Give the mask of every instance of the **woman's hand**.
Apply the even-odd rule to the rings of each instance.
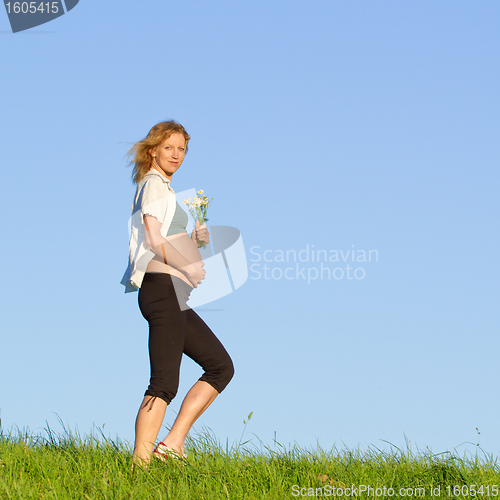
[[[199,221],[196,221],[196,225],[192,232],[191,236],[192,240],[196,245],[198,248],[198,242],[202,242],[206,244],[208,244],[210,240],[209,239],[209,233],[205,224],[201,225],[200,225]]]
[[[188,279],[196,289],[203,279],[205,279],[206,271],[203,269],[204,263],[203,261],[198,261],[182,269],[182,270]]]

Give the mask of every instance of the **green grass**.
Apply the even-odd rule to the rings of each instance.
[[[494,485],[500,485],[500,471],[496,461],[489,455],[460,457],[452,453],[437,454],[405,451],[392,447],[390,452],[374,449],[363,452],[356,450],[305,450],[296,446],[286,449],[279,444],[276,451],[265,448],[259,451],[247,449],[247,443],[223,448],[209,431],[189,441],[187,446],[188,460],[185,466],[153,460],[148,469],[131,471],[131,450],[127,444],[106,439],[101,430],[99,438],[93,433],[85,438],[67,431],[60,435],[49,429],[46,437],[20,433],[16,434],[0,432],[0,499],[192,499],[268,499],[301,498],[301,490],[306,497],[331,496],[332,491],[346,499],[351,486],[358,488],[352,498],[397,498],[400,488],[412,488],[413,497],[430,498],[430,489],[440,487],[440,498],[472,498],[472,484],[484,488],[477,498],[495,498]],[[455,488],[462,488],[467,495],[453,495]],[[359,491],[361,485],[370,486],[374,490]],[[388,494],[393,487],[394,495],[383,494],[384,486]]]

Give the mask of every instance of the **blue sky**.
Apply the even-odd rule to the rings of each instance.
[[[71,12],[39,27],[12,35],[6,14],[0,14],[2,197],[3,226],[2,349],[0,404],[2,425],[41,432],[47,423],[58,429],[57,415],[70,427],[88,435],[94,425],[104,427],[109,436],[132,441],[135,415],[148,382],[147,325],[137,308],[137,294],[124,294],[120,281],[126,266],[130,209],[134,188],[124,154],[159,121],[173,118],[185,126],[192,138],[186,160],[171,182],[176,192],[196,187],[214,199],[208,223],[239,228],[248,258],[249,278],[237,291],[197,310],[229,350],[235,364],[236,376],[194,428],[209,427],[221,442],[238,442],[248,413],[254,411],[245,436],[272,446],[274,435],[284,445],[336,447],[405,446],[405,442],[437,452],[481,448],[497,456],[500,450],[498,379],[499,326],[498,305],[500,65],[500,4],[496,1],[397,2],[285,1],[149,2],[81,0]],[[275,255],[311,250],[376,252],[377,260],[351,263],[362,279],[319,277],[309,282],[298,274],[281,275],[288,266],[318,272],[320,262],[279,262]],[[171,424],[185,393],[202,372],[188,358],[183,362],[179,394],[167,411],[165,424]],[[265,250],[274,278],[259,276]],[[343,261],[323,263],[331,269],[347,267]]]

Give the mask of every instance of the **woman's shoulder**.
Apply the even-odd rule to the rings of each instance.
[[[167,196],[172,193],[173,190],[169,187],[169,181],[163,176],[159,172],[153,171],[155,172],[148,172],[138,184],[137,187],[138,192],[150,192],[160,194],[164,196]]]
[[[147,172],[138,184],[139,185],[149,183],[147,184],[167,185],[169,182],[167,178],[154,169],[151,169],[151,170]]]
[[[169,187],[168,182],[163,181],[161,174],[156,171],[152,172],[150,170],[138,184],[135,200],[135,204],[143,207],[148,206],[157,205],[162,207],[166,206],[174,193]]]

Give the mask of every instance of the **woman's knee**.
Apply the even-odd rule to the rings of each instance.
[[[224,371],[224,372],[226,383],[226,385],[231,381],[234,376],[235,371],[234,369],[234,365],[231,359],[230,357]]]
[[[228,359],[224,365],[220,373],[220,384],[225,388],[229,383],[232,379],[234,375],[234,366],[232,361],[230,357]]]
[[[234,375],[234,366],[231,359],[228,355],[227,358],[223,361],[214,366],[209,369],[207,369],[205,373],[200,379],[207,382],[215,388],[219,393],[222,392],[232,379]]]

